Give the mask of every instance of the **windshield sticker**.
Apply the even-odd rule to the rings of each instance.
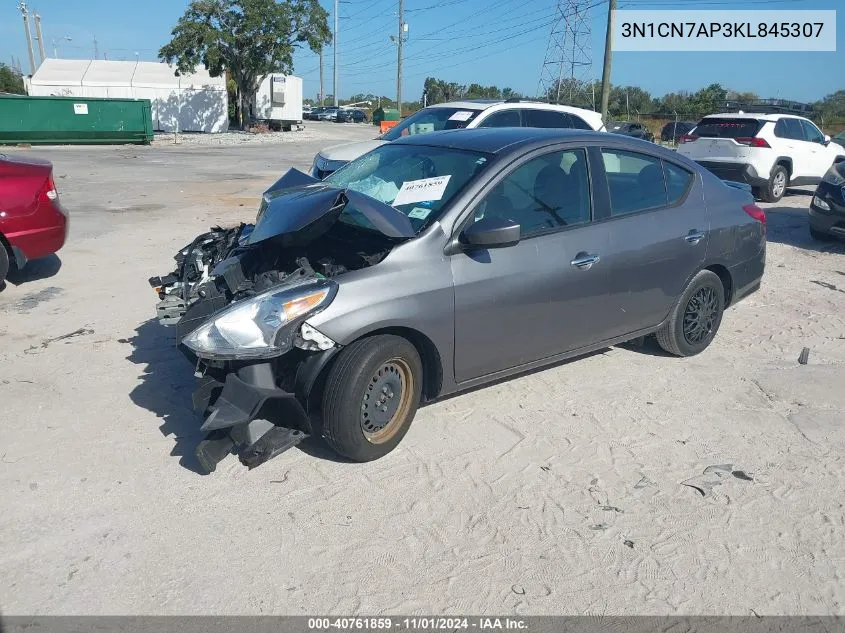
[[[427,218],[431,213],[431,209],[427,209],[422,207],[414,207],[408,214],[409,219],[419,219],[423,220]]]
[[[436,201],[441,200],[452,175],[446,175],[437,177],[404,182],[392,203],[392,206],[396,206],[427,201]]]
[[[450,116],[449,120],[460,121],[467,121],[475,114],[471,111],[458,111]]]

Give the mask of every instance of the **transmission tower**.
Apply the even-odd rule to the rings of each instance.
[[[592,65],[590,11],[592,7],[589,0],[557,0],[556,11],[542,68],[538,89],[538,96],[559,103],[563,102],[574,105],[586,105],[592,97],[582,91],[593,80],[591,71]]]

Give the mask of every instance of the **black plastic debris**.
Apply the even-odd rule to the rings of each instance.
[[[808,347],[804,347],[801,352],[798,359],[799,364],[804,365],[808,363],[809,354],[810,350]]]
[[[624,540],[623,544],[628,547],[632,549],[634,548],[634,542],[630,540]]]
[[[707,497],[712,491],[714,487],[722,483],[727,477],[732,476],[738,479],[746,481],[753,481],[753,479],[742,470],[735,470],[731,464],[708,466],[701,475],[692,478],[682,482],[680,484],[693,488],[703,497]]]

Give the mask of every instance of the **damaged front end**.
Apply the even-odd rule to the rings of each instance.
[[[212,472],[221,459],[235,451],[243,463],[251,468],[295,445],[316,431],[309,412],[309,394],[317,379],[338,348],[336,343],[307,323],[307,319],[328,306],[337,292],[336,276],[380,263],[397,243],[414,235],[407,217],[391,207],[359,193],[328,186],[292,169],[264,194],[256,223],[227,229],[216,228],[196,238],[175,256],[177,267],[171,274],[149,280],[160,299],[156,313],[161,324],[175,326],[179,347],[196,366],[197,389],[193,395],[194,408],[206,416],[201,428],[206,434],[196,454],[205,471]]]

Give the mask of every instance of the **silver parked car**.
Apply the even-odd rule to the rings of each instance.
[[[339,453],[357,462],[378,459],[393,450],[408,430],[418,407],[439,397],[652,333],[664,350],[682,357],[702,352],[717,334],[724,309],[759,288],[765,265],[765,218],[745,185],[727,184],[686,158],[650,143],[622,136],[567,130],[502,128],[438,132],[399,139],[349,163],[321,182],[293,169],[266,192],[255,224],[204,233],[176,256],[178,269],[170,276],[150,280],[160,296],[159,319],[176,325],[180,344],[198,368],[199,382],[193,404],[206,415],[202,429],[209,434],[196,453],[208,471],[233,450],[247,466],[253,467],[311,435],[321,436]]]

